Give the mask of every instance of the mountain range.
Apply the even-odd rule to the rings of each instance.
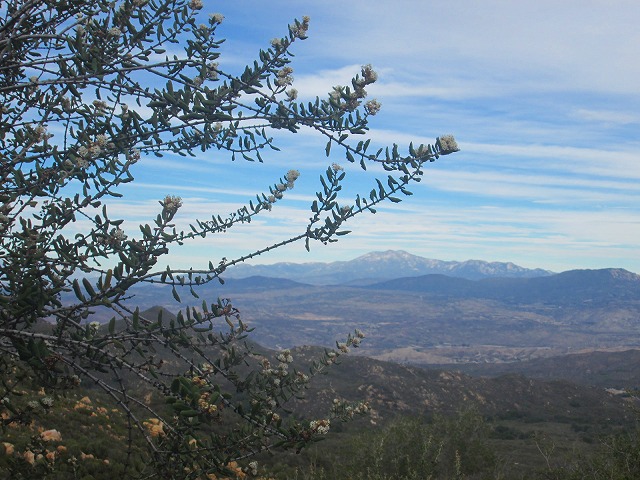
[[[281,262],[270,265],[259,265],[239,264],[228,269],[225,273],[226,278],[245,278],[255,276],[283,278],[316,285],[347,284],[368,284],[401,277],[409,277],[433,274],[439,274],[473,280],[485,278],[507,277],[512,278],[527,278],[550,275],[554,272],[541,269],[528,269],[509,262],[490,262],[478,260],[469,260],[462,262],[436,260],[413,255],[405,251],[388,250],[383,252],[371,252],[349,261],[300,263]]]
[[[356,327],[368,334],[363,354],[383,360],[417,364],[446,364],[518,362],[582,351],[640,346],[640,276],[622,269],[574,270],[555,274],[542,270],[528,270],[506,264],[491,267],[487,261],[472,264],[486,273],[484,278],[472,279],[439,274],[417,275],[417,267],[404,272],[400,277],[374,280],[394,273],[391,266],[402,261],[406,265],[426,264],[418,258],[402,252],[371,253],[351,262],[335,262],[343,283],[319,285],[288,278],[273,278],[277,274],[289,274],[296,269],[281,265],[268,277],[226,278],[224,285],[214,282],[197,288],[198,299],[193,299],[188,288],[178,289],[182,304],[174,302],[170,288],[157,285],[146,285],[134,287],[132,303],[144,309],[156,305],[172,310],[228,297],[240,311],[243,319],[255,328],[254,340],[267,348],[287,348],[304,345],[332,346]],[[511,272],[514,276],[493,277],[498,270]],[[317,273],[332,264],[314,267]],[[297,279],[305,266],[299,266]]]

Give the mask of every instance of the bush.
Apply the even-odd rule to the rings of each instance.
[[[317,479],[401,480],[468,478],[475,475],[479,478],[493,478],[498,464],[495,455],[487,443],[489,430],[482,417],[473,409],[450,417],[437,415],[430,421],[420,418],[398,417],[379,430],[362,433],[349,442],[341,442],[338,450],[330,457],[323,450],[323,456],[302,478]]]
[[[229,299],[199,300],[199,287],[218,280],[227,267],[294,241],[330,243],[348,232],[343,225],[361,212],[373,212],[381,201],[397,202],[422,175],[424,165],[458,149],[449,135],[401,154],[397,145],[371,152],[370,141],[362,137],[380,106],[376,100],[365,101],[366,89],[378,76],[369,64],[345,87],[334,87],[328,97],[300,103],[292,86],[291,47],[308,36],[309,18],[293,21],[284,37],[274,40],[239,76],[223,71],[218,64],[222,42],[218,32],[223,16],[212,13],[206,23],[199,24],[201,0],[48,0],[40,1],[16,0],[3,7],[0,22],[0,175],[0,371],[3,427],[32,424],[36,417],[48,428],[45,413],[54,409],[60,393],[78,388],[79,383],[97,388],[123,413],[130,451],[137,433],[153,461],[145,465],[163,478],[224,474],[237,462],[250,474],[257,468],[248,461],[256,452],[276,448],[302,448],[329,429],[329,417],[303,421],[285,420],[282,406],[304,388],[310,377],[332,364],[336,357],[361,341],[358,331],[317,360],[308,373],[289,370],[290,352],[280,352],[275,359],[255,358],[245,336],[250,331]],[[346,173],[337,163],[328,165],[312,204],[309,223],[299,234],[232,259],[213,259],[206,268],[183,270],[158,267],[168,250],[207,236],[220,235],[239,224],[247,223],[274,207],[294,185],[301,172],[291,169],[238,210],[192,221],[191,229],[180,231],[175,225],[183,200],[169,193],[159,200],[158,215],[133,230],[111,212],[110,198],[122,196],[121,185],[134,181],[132,166],[150,155],[177,154],[185,156],[215,148],[233,159],[261,160],[265,148],[277,149],[272,133],[309,129],[326,138],[326,155],[340,147],[347,161],[363,167],[381,165],[389,176],[372,182],[373,189],[344,202],[341,192]],[[177,301],[190,294],[195,304],[179,312],[176,319],[145,315],[131,306],[132,286],[151,283],[165,286]],[[12,477],[53,474],[51,461],[29,459],[11,464]],[[43,387],[51,394],[31,408],[16,399],[30,388]],[[96,309],[108,309],[112,318],[104,327],[90,320]],[[147,388],[166,401],[161,407],[138,394]],[[169,45],[182,47],[182,55],[166,55]]]

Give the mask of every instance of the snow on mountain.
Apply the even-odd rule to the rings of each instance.
[[[527,269],[509,262],[489,262],[478,260],[468,260],[463,262],[435,260],[417,256],[401,250],[388,250],[371,252],[349,261],[302,263],[298,264],[286,262],[269,265],[239,265],[229,268],[224,275],[230,278],[244,278],[256,275],[283,278],[313,284],[367,284],[396,278],[434,274],[441,274],[475,280],[485,278],[506,277],[527,278],[550,275],[552,272],[540,269]]]

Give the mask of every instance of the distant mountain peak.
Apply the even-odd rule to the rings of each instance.
[[[341,284],[357,282],[363,284],[378,282],[395,278],[417,276],[431,274],[439,274],[476,280],[476,279],[500,277],[521,277],[526,278],[549,275],[553,273],[540,269],[528,269],[509,262],[490,262],[479,260],[468,260],[463,262],[435,260],[415,255],[403,250],[371,251],[352,260],[327,263],[278,263],[270,265],[239,265],[230,268],[226,273],[229,278],[244,278],[252,276],[278,277],[300,282],[316,284]]]
[[[412,254],[403,250],[388,250],[384,251],[372,251],[358,257],[354,260],[369,260],[388,259],[403,258],[401,259],[412,258],[423,258]]]

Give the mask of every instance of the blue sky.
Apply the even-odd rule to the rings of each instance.
[[[220,67],[236,71],[269,45],[271,38],[283,36],[293,17],[311,16],[309,39],[294,46],[294,84],[303,100],[326,95],[334,85],[347,83],[363,64],[372,64],[380,80],[367,91],[382,104],[382,111],[373,119],[369,135],[376,144],[432,142],[437,135],[454,134],[462,151],[429,165],[422,183],[413,187],[414,196],[380,209],[376,215],[361,216],[348,227],[354,232],[329,246],[315,245],[308,254],[300,242],[261,257],[255,263],[349,260],[372,250],[403,249],[417,255],[445,260],[511,261],[526,267],[539,267],[557,271],[579,268],[621,267],[640,273],[640,2],[615,0],[421,1],[277,1],[240,0],[233,2],[206,1],[201,15],[218,12],[226,16],[217,33],[227,39],[221,50]],[[169,194],[182,196],[184,204],[176,220],[179,226],[186,226],[191,219],[229,212],[268,188],[291,167],[302,172],[294,190],[257,221],[224,234],[173,250],[168,261],[173,267],[204,267],[210,261],[238,256],[303,231],[320,173],[334,160],[346,168],[351,192],[369,192],[375,171],[362,172],[343,161],[337,150],[328,160],[324,155],[324,142],[310,134],[302,133],[281,138],[282,151],[266,154],[264,165],[233,162],[221,151],[208,152],[190,160],[169,156],[145,159],[135,167],[136,182],[125,190],[125,199],[113,205],[112,212],[125,216],[128,224],[150,221],[158,212],[158,200]]]

